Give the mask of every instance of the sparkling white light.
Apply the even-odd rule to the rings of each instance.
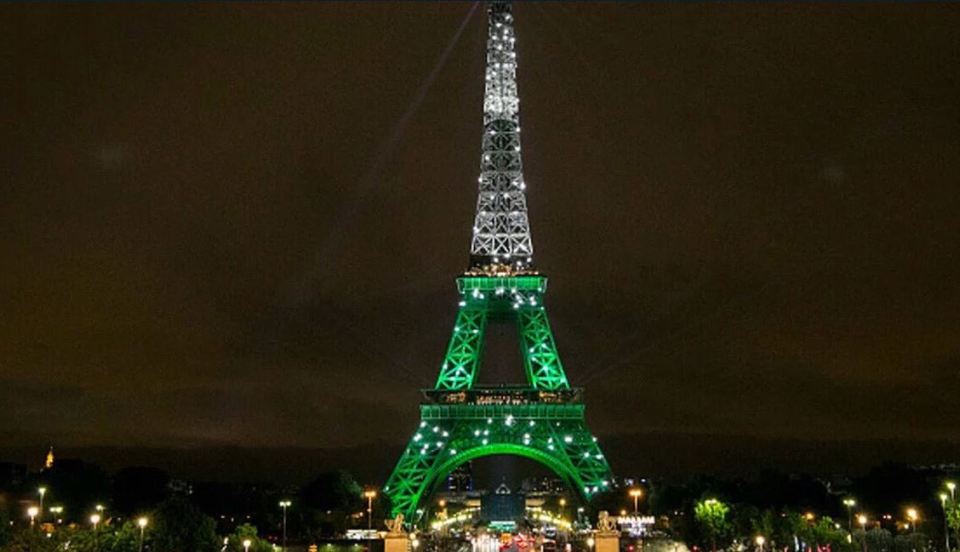
[[[533,250],[526,205],[520,147],[519,101],[516,77],[516,56],[514,45],[513,17],[509,3],[491,2],[488,13],[487,65],[484,104],[484,127],[478,200],[471,247],[471,265],[478,266],[500,263],[526,269],[532,261]]]

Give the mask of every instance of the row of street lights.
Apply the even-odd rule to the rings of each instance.
[[[44,510],[43,503],[48,489],[44,486],[38,487],[39,506],[31,506],[27,508],[27,514],[30,519],[30,524],[33,528],[38,520],[42,523]],[[282,550],[287,550],[287,510],[293,503],[289,500],[283,500],[278,503],[283,512],[282,531]],[[102,504],[97,504],[95,508],[96,512],[90,515],[89,520],[95,532],[98,528],[105,508]],[[139,541],[139,551],[143,551],[145,530],[149,522],[147,517],[139,517],[136,522],[140,530]],[[50,512],[58,515],[63,513],[62,505],[49,508]],[[365,494],[371,501],[376,495],[376,491],[369,491]],[[253,543],[247,539],[242,542],[246,551]],[[368,501],[368,516],[371,511]],[[368,496],[370,492],[373,496]]]
[[[43,511],[43,501],[47,491],[47,487],[39,487],[40,506],[30,506],[27,511],[32,528],[39,517],[42,523]],[[281,500],[278,505],[283,511],[282,528],[282,551],[287,549],[287,510],[293,503],[289,500]],[[939,496],[944,514],[946,552],[951,552],[948,521],[946,508],[948,496],[946,492],[941,492]],[[363,492],[363,497],[367,499],[367,512],[368,529],[372,529],[372,504],[378,493],[375,489],[368,489]],[[854,498],[847,498],[842,501],[848,512],[848,528],[852,534],[853,526],[853,508],[858,504]],[[642,489],[634,487],[628,490],[628,496],[633,499],[633,509],[635,516],[639,511],[639,501],[643,494]],[[913,531],[916,531],[919,514],[915,508],[908,508],[905,512]],[[141,517],[136,520],[140,531],[139,547],[141,552],[143,549],[144,533],[149,520],[145,517]],[[89,516],[95,532],[102,518],[101,514],[105,509],[99,503],[96,507],[97,512]],[[955,499],[956,483],[949,481],[944,484],[949,492],[949,498],[952,504]],[[857,522],[865,533],[869,518],[861,512],[857,517]],[[762,535],[758,535],[755,541],[762,552],[765,539]],[[63,510],[62,506],[49,508],[52,513],[61,514]],[[249,539],[243,541],[245,552],[250,547],[251,543]],[[565,506],[566,500],[561,498],[560,505]],[[864,540],[864,552],[866,544]]]
[[[944,520],[945,552],[951,552],[951,544],[949,532],[949,525],[947,507],[948,498],[952,504],[955,500],[957,485],[954,481],[946,481],[945,488],[950,492],[940,492],[938,496],[941,502]],[[915,533],[917,529],[917,523],[920,518],[919,512],[916,508],[910,507],[905,510],[906,517],[909,521],[905,526]],[[853,516],[852,512],[853,508],[857,503],[855,499],[851,498],[847,498],[842,501],[848,512],[848,529],[852,536],[853,528]],[[865,535],[867,526],[870,520],[864,513],[859,513],[856,517],[858,523]],[[758,536],[756,541],[761,551],[763,544],[763,536]],[[863,551],[866,552],[866,539],[864,534],[863,545]]]
[[[27,514],[30,519],[30,527],[34,527],[38,518],[42,524],[43,516],[43,500],[47,491],[47,487],[39,487],[38,492],[40,499],[39,506],[31,506],[27,508]],[[89,520],[95,533],[98,529],[99,525],[102,520],[102,514],[106,508],[101,504],[97,504],[95,507],[96,512],[90,515]],[[145,530],[149,522],[148,517],[140,517],[135,521],[139,529],[139,552],[143,551],[144,544]],[[59,515],[63,513],[63,506],[56,506],[49,508],[49,512]]]

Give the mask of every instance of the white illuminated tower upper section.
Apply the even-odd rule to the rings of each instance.
[[[515,33],[510,3],[497,1],[488,4],[488,29],[484,105],[484,127],[478,199],[471,246],[471,270],[507,270],[512,272],[529,270],[534,259],[525,195],[525,186],[522,171],[518,90],[516,78],[517,62],[515,48]]]

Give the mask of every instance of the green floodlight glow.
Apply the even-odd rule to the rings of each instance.
[[[562,367],[542,301],[547,279],[541,276],[507,277],[471,277],[458,279],[461,296],[459,312],[439,377],[432,392],[437,399],[421,405],[421,422],[384,488],[391,501],[393,515],[401,513],[414,520],[417,508],[444,478],[459,465],[479,457],[506,454],[522,456],[541,463],[556,473],[586,499],[607,488],[612,477],[610,468],[594,437],[586,426],[580,390],[571,388]],[[520,334],[521,353],[528,386],[523,388],[489,389],[475,387],[487,321],[515,323]],[[428,439],[425,435],[443,435],[443,439]],[[507,393],[510,400],[505,400],[497,393]],[[522,298],[519,290],[528,290]],[[478,398],[467,397],[474,392]]]
[[[512,321],[517,325],[520,337],[520,351],[528,381],[534,389],[555,390],[570,388],[561,363],[543,304],[547,278],[540,276],[490,277],[469,277],[458,278],[458,285],[461,295],[460,306],[454,328],[435,388],[439,390],[457,390],[473,388],[482,358],[482,350],[488,319]],[[497,289],[504,290],[502,294],[495,293]]]
[[[406,516],[412,516],[420,503],[426,499],[443,478],[461,464],[480,457],[495,455],[516,455],[539,462],[556,473],[573,489],[578,490],[585,500],[609,485],[610,468],[582,419],[563,419],[560,429],[552,424],[538,424],[536,430],[523,432],[501,424],[488,437],[476,438],[468,422],[452,419],[448,422],[453,426],[449,445],[450,451],[444,453],[444,447],[430,447],[425,450],[413,444],[407,447],[384,489],[391,500],[393,514],[402,513]],[[573,441],[561,447],[547,447],[547,440],[556,435],[558,429],[576,435]],[[472,405],[477,409],[484,406]],[[524,433],[531,436],[525,439]]]
[[[607,489],[612,478],[610,468],[585,422],[582,390],[571,388],[559,356],[543,302],[548,280],[532,269],[533,257],[520,152],[519,96],[517,91],[512,12],[509,2],[488,3],[487,65],[484,104],[484,127],[476,214],[471,245],[469,272],[457,279],[458,296],[456,320],[435,385],[424,392],[427,400],[420,406],[421,422],[383,489],[391,504],[392,515],[403,514],[410,523],[417,523],[423,514],[422,504],[446,475],[463,463],[483,456],[510,454],[532,459],[551,469],[586,500]],[[476,387],[487,326],[505,323],[515,325],[519,336],[520,356],[526,383],[523,387]]]

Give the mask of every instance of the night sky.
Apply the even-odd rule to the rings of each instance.
[[[466,267],[479,164],[485,17],[466,3],[5,5],[0,10],[0,434],[5,446],[305,447],[334,448],[403,442],[416,424],[419,389],[433,384],[453,322],[457,300],[453,278]],[[632,434],[813,440],[928,440],[960,444],[960,55],[958,4],[533,4],[516,6],[525,172],[537,268],[549,276],[548,309],[569,378],[587,388],[588,420],[602,441],[621,442]],[[505,330],[496,335],[482,380],[523,376]]]

